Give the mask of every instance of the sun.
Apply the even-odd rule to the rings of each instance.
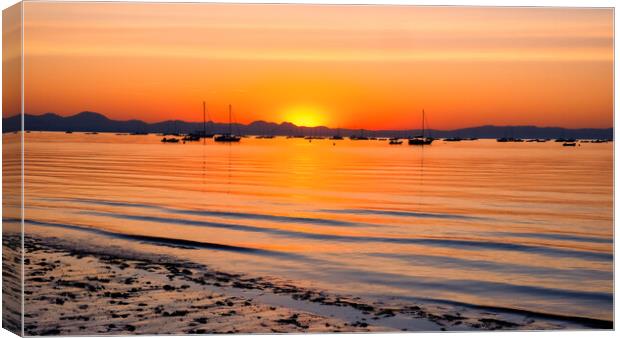
[[[298,126],[313,127],[325,125],[326,121],[325,115],[322,110],[316,107],[302,105],[298,106],[294,106],[287,109],[286,110],[283,115],[285,121],[290,122]]]

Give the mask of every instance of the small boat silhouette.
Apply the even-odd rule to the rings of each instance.
[[[221,134],[223,135],[218,135],[214,137],[214,141],[219,142],[239,142],[241,138],[237,136],[229,134]]]
[[[167,138],[165,137],[161,139],[161,142],[164,143],[178,143],[179,141],[179,139],[175,138]]]
[[[518,138],[511,138],[504,137],[496,139],[497,142],[518,142],[516,143],[522,142],[526,142],[522,139]]]
[[[389,144],[392,145],[399,145],[403,143],[403,141],[397,138],[392,138],[389,140]]]
[[[353,135],[349,137],[351,141],[352,140],[369,140],[369,138],[364,135],[364,129],[361,129],[359,135]]]
[[[343,140],[343,138],[340,134],[340,129],[338,129],[336,134],[331,137],[330,136],[330,140]]]
[[[425,138],[417,137],[415,138],[409,139],[408,142],[409,145],[431,145],[431,144],[434,140],[430,138]]]
[[[198,141],[200,140],[200,136],[195,134],[187,134],[181,139],[184,141]]]

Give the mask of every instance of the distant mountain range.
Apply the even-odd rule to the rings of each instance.
[[[139,120],[130,120],[124,121],[112,120],[101,114],[93,112],[82,112],[75,115],[65,117],[52,113],[37,115],[24,114],[25,130],[34,131],[64,131],[87,132],[145,133],[189,133],[203,130],[203,122],[188,122],[177,120],[171,120],[154,123],[149,123]],[[596,128],[570,129],[555,127],[520,126],[496,126],[488,125],[452,130],[427,130],[427,135],[437,138],[459,137],[464,138],[499,138],[503,137],[526,138],[566,138],[589,139],[613,139],[613,128],[595,129]],[[361,135],[369,137],[399,137],[403,138],[418,135],[422,132],[416,129],[404,130],[370,130],[348,129],[333,129],[326,127],[301,127],[288,122],[276,123],[261,121],[255,121],[249,124],[232,124],[232,132],[243,135],[324,136],[340,135],[344,137],[355,135]],[[19,115],[3,119],[3,132],[11,132],[20,130],[21,119]],[[208,133],[225,133],[229,127],[227,123],[221,123],[207,122],[206,129]]]

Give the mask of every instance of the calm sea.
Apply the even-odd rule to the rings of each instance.
[[[540,312],[611,320],[613,295],[613,144],[583,144],[577,147],[562,147],[561,143],[497,143],[493,139],[452,143],[437,141],[431,146],[388,145],[386,141],[339,141],[291,139],[244,139],[238,144],[216,144],[212,141],[183,144],[160,144],[160,136],[34,132],[25,134],[26,233],[75,239],[80,242],[165,253],[208,264],[224,271],[268,276],[330,291],[406,303],[412,301],[449,302],[495,306]]]

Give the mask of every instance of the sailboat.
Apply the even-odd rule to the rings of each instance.
[[[240,137],[232,134],[232,108],[230,104],[229,105],[229,117],[228,132],[214,137],[214,141],[219,142],[238,142],[240,141]]]
[[[423,109],[422,111],[422,135],[420,136],[414,137],[409,139],[408,142],[409,145],[422,145],[422,146],[426,145],[430,145],[434,140],[433,138],[427,137],[424,136],[425,132],[425,113]]]
[[[187,135],[183,138],[183,141],[198,141],[202,138],[213,138],[215,134],[207,134],[206,127],[206,103],[207,102],[203,101],[203,130],[201,131],[194,131],[194,132]]]

